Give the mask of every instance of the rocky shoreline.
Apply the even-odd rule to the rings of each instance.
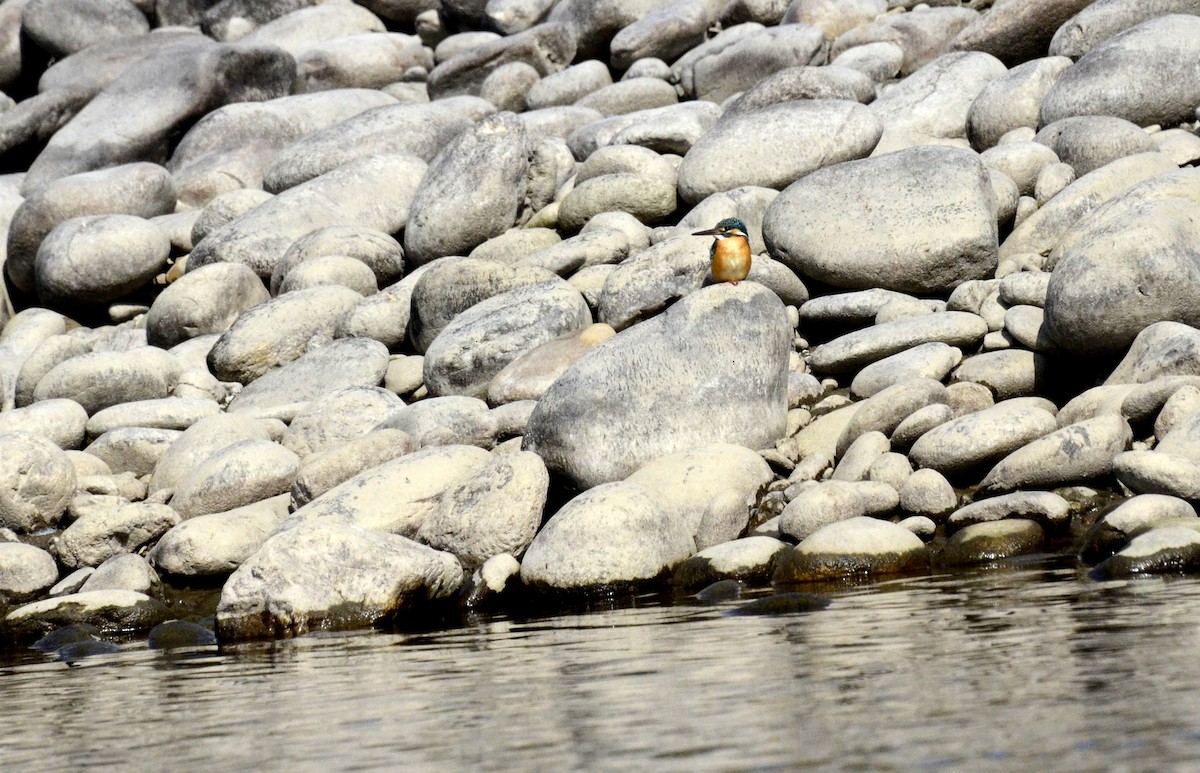
[[[0,116],[0,205],[8,294],[0,343],[0,593],[5,647],[53,635],[42,647],[68,659],[111,650],[111,636],[148,636],[151,646],[195,646],[453,616],[459,611],[660,589],[724,599],[744,586],[803,592],[824,583],[954,569],[1031,554],[1072,553],[1093,580],[1200,570],[1200,59],[1200,2],[1127,0],[937,3],[932,7],[894,0],[489,0],[270,0],[6,0],[0,4],[0,83],[11,98]],[[746,282],[713,284],[704,229],[729,216],[746,223],[755,257]],[[182,588],[221,589],[215,615],[178,601]],[[818,609],[821,600],[790,595],[768,609]]]

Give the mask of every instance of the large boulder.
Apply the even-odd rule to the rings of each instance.
[[[539,401],[526,430],[525,447],[542,455],[548,466],[584,488],[623,478],[649,460],[710,442],[737,443],[755,450],[772,445],[786,430],[787,363],[793,335],[782,304],[773,293],[749,281],[738,285],[723,284],[700,290],[679,301],[664,314],[630,328],[587,353],[560,377]]]

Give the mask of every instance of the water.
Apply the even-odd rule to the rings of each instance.
[[[1200,770],[1200,581],[1174,577],[1097,585],[1059,562],[1042,561],[975,573],[905,579],[832,591],[833,604],[824,611],[775,617],[730,616],[731,603],[710,607],[642,599],[633,607],[536,619],[482,618],[455,629],[418,634],[374,632],[322,635],[180,655],[146,650],[140,643],[72,668],[33,653],[0,666],[0,768],[13,771],[82,769],[243,771],[424,770],[587,771],[896,770]]]

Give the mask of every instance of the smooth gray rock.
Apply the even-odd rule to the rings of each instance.
[[[662,220],[675,211],[677,194],[675,176],[672,169],[668,177],[627,171],[618,171],[584,179],[577,179],[577,185],[562,200],[558,215],[559,226],[568,231],[577,231],[596,215],[608,212],[627,212],[643,222],[653,224]]]
[[[199,36],[199,30],[163,26],[144,34],[125,36],[105,41],[102,45],[92,45],[54,62],[38,77],[38,91],[43,94],[70,90],[88,101],[132,64],[164,47],[184,39]]]
[[[143,287],[166,267],[171,245],[165,234],[147,220],[129,215],[98,215],[70,219],[58,225],[46,236],[38,250],[34,268],[36,290],[40,301],[50,307],[71,309],[105,303],[123,298]]]
[[[522,122],[509,112],[487,117],[451,141],[431,162],[416,191],[404,236],[405,255],[418,266],[445,255],[464,254],[486,240],[522,223],[534,212],[549,203],[554,193],[554,163],[545,142],[529,136]]]
[[[820,169],[791,185],[774,200],[763,219],[763,237],[771,254],[803,277],[840,287],[856,288],[877,287],[920,293],[943,293],[964,281],[985,277],[995,270],[997,259],[996,221],[987,174],[975,153],[954,148],[922,147]],[[944,197],[952,189],[956,207],[944,208]],[[911,270],[895,272],[894,260],[902,260]],[[914,221],[924,223],[921,229],[912,229]]]
[[[631,256],[610,273],[604,284],[598,305],[598,319],[621,331],[642,320],[649,319],[678,299],[699,290],[708,274],[710,262],[706,240],[687,235],[660,242]]]
[[[179,363],[173,356],[155,347],[141,347],[123,351],[100,351],[79,355],[54,366],[38,383],[33,395],[35,401],[56,398],[69,398],[80,404],[90,414],[113,405],[138,400],[168,397],[181,372]]]
[[[955,417],[955,412],[949,405],[941,404],[934,404],[916,411],[898,425],[890,437],[893,448],[908,448],[922,435],[935,427],[947,422]]]
[[[1107,415],[1090,419],[1064,427],[1032,442],[1001,460],[981,481],[977,497],[1024,488],[1050,488],[1107,478],[1112,472],[1113,458],[1126,450],[1132,440],[1132,432],[1124,418],[1118,415]]]
[[[1062,118],[1043,126],[1034,137],[1035,141],[1052,149],[1057,157],[1072,168],[1077,179],[1119,158],[1158,150],[1151,135],[1135,123],[1114,116],[1094,115],[1082,115]]]
[[[428,84],[430,98],[434,100],[455,95],[478,95],[484,80],[497,68],[511,62],[523,62],[530,65],[543,77],[564,69],[575,57],[577,39],[565,25],[551,22],[541,24],[519,33],[476,46],[455,55],[440,63],[429,73]]]
[[[569,278],[582,269],[593,266],[621,263],[633,249],[627,234],[612,228],[598,228],[577,234],[535,251],[519,259],[517,265],[546,268],[565,278]]]
[[[603,323],[596,323],[540,344],[518,356],[496,374],[488,386],[488,403],[494,406],[524,400],[536,400],[572,365],[585,353],[616,333],[611,326]]]
[[[957,495],[949,481],[940,473],[931,469],[922,469],[914,472],[907,477],[899,490],[900,507],[903,512],[918,515],[923,515],[936,520],[942,520],[956,508],[958,503]]]
[[[169,617],[168,609],[160,602],[142,593],[122,590],[104,590],[85,593],[72,593],[30,603],[12,610],[4,617],[5,627],[15,639],[36,639],[56,629],[73,624],[85,623],[111,633],[149,630]]]
[[[584,486],[619,479],[650,459],[706,442],[730,442],[756,449],[770,445],[782,435],[786,422],[786,379],[791,330],[781,303],[773,294],[751,283],[710,287],[692,294],[662,314],[614,337],[582,357],[544,394],[528,425],[524,448],[542,454],[549,468]],[[620,438],[622,453],[608,452],[606,438]],[[647,423],[647,411],[653,411],[654,421]],[[736,383],[736,396],[726,392]],[[736,357],[719,353],[737,351]]]
[[[1195,264],[1194,245],[1200,237],[1200,170],[1185,168],[1146,180],[1107,201],[1060,242],[1061,257],[1056,264],[1047,290],[1045,326],[1050,339],[1071,352],[1088,355],[1111,354],[1124,350],[1146,327],[1161,320],[1200,325],[1200,315],[1195,314],[1200,295],[1200,283],[1192,279]]]
[[[971,9],[956,7],[921,8],[908,13],[882,14],[837,36],[830,49],[830,57],[836,57],[848,49],[868,43],[891,42],[903,50],[903,60],[900,69],[900,77],[906,77],[943,53],[950,42],[964,28],[979,18],[979,13]]]
[[[311,259],[328,256],[347,256],[360,261],[370,269],[379,287],[385,287],[396,282],[404,276],[403,250],[397,240],[387,233],[372,229],[348,226],[331,226],[314,231],[295,241],[276,265],[270,280],[271,293],[277,294],[284,279],[292,269]]]
[[[148,559],[157,570],[171,576],[204,578],[228,575],[255,552],[272,534],[288,513],[288,495],[281,495],[225,512],[200,515],[177,524],[162,536],[148,554]]]
[[[1194,573],[1200,566],[1200,533],[1186,526],[1164,525],[1150,530],[1133,538],[1124,548],[1098,565],[1089,573],[1089,577],[1099,580],[1124,579],[1152,574],[1177,574],[1181,572]]]
[[[211,513],[222,512],[263,500],[289,492],[299,465],[299,457],[290,450],[270,441],[246,440],[234,444],[215,453],[181,479],[170,502],[172,508],[184,519]]]
[[[838,373],[856,369],[924,343],[940,342],[957,347],[972,345],[980,340],[987,332],[987,325],[979,316],[966,312],[951,311],[901,319],[846,334],[816,347],[809,354],[808,365],[817,372]]]
[[[626,478],[626,483],[640,485],[656,500],[661,510],[672,518],[683,518],[700,550],[735,539],[745,530],[754,504],[760,491],[773,479],[773,473],[759,454],[742,446],[724,443],[711,443],[656,458],[643,465]]]
[[[368,32],[333,39],[306,48],[296,56],[297,69],[307,91],[312,92],[348,88],[380,88],[403,79],[407,71],[414,68],[432,68],[434,58],[422,45],[418,36],[392,32]]]
[[[581,294],[565,281],[557,278],[550,282],[528,284],[486,299],[454,318],[429,345],[424,358],[424,381],[433,397],[457,394],[483,398],[496,374],[518,356],[541,344],[591,325],[591,312]]]
[[[315,522],[296,525],[271,537],[231,575],[223,588],[216,618],[218,635],[223,641],[296,635],[316,630],[366,626],[385,616],[401,614],[408,607],[453,596],[463,581],[463,569],[454,557],[399,536],[368,531],[337,523]]]
[[[299,413],[310,401],[339,388],[358,385],[375,386],[380,384],[386,371],[388,356],[386,347],[376,341],[360,338],[346,338],[336,340],[318,348],[311,348],[297,359],[259,378],[241,390],[230,402],[227,409],[231,413],[243,412],[249,415],[290,419]]]
[[[374,155],[352,161],[285,191],[210,233],[196,245],[188,260],[188,270],[192,271],[209,264],[223,261],[245,263],[266,280],[272,275],[276,265],[296,240],[318,229],[330,226],[356,226],[394,233],[404,228],[426,164],[408,153]]]
[[[260,278],[248,266],[237,263],[216,263],[187,273],[171,284],[155,299],[146,317],[147,340],[151,345],[168,348],[195,337],[226,332],[242,314],[269,300],[270,295]]]
[[[1056,430],[1058,426],[1054,416],[1042,409],[1018,403],[1002,402],[992,407],[963,416],[930,429],[914,442],[909,454],[910,459],[919,466],[935,469],[953,480],[981,467],[997,461],[1027,444]]]
[[[488,463],[491,457],[488,452],[474,446],[448,445],[428,448],[396,458],[364,471],[329,490],[295,511],[289,522],[327,521],[356,526],[366,530],[386,532],[412,537],[435,510],[445,493],[469,479]]]
[[[496,418],[483,401],[477,398],[464,396],[445,396],[420,400],[408,406],[380,424],[378,429],[389,428],[400,429],[410,436],[417,447],[460,444],[491,448],[494,444],[498,429]]]
[[[778,556],[789,547],[786,543],[768,536],[752,536],[729,541],[702,549],[677,567],[671,578],[671,585],[691,590],[705,587],[721,581],[729,581],[758,585],[768,583]]]
[[[1057,28],[1094,0],[997,0],[987,14],[982,15],[959,33],[951,44],[952,49],[964,51],[981,51],[994,55],[1010,68],[1044,55]]]
[[[1068,116],[1100,114],[1121,117],[1141,126],[1157,124],[1167,128],[1195,119],[1195,107],[1200,101],[1200,86],[1186,62],[1193,62],[1200,53],[1200,16],[1172,14],[1145,21],[1096,45],[1062,75],[1043,100],[1040,116],[1042,126]]]
[[[837,442],[837,456],[841,457],[853,442],[868,432],[881,432],[888,436],[909,416],[917,410],[936,403],[948,404],[949,399],[946,389],[940,382],[925,377],[906,381],[884,388],[859,404],[854,416],[846,426]]]
[[[680,196],[694,204],[711,194],[747,185],[782,189],[816,169],[869,155],[881,136],[883,125],[865,105],[844,100],[807,99],[780,103],[726,115],[691,147],[679,169]]]
[[[707,56],[700,57],[692,66],[691,90],[697,100],[720,102],[735,94],[748,88],[763,78],[785,68],[822,63],[825,56],[825,41],[821,31],[806,24],[786,24],[759,30],[741,37],[730,45]]]
[[[831,66],[849,69],[859,72],[876,83],[886,82],[898,77],[905,54],[903,49],[894,43],[883,41],[867,43],[844,50],[831,60]]]
[[[200,419],[186,429],[160,458],[155,468],[150,487],[151,492],[174,488],[192,471],[218,452],[239,442],[250,440],[268,441],[270,437],[265,427],[257,422],[249,421],[222,413]]]
[[[930,62],[873,101],[868,108],[881,120],[886,133],[898,132],[938,138],[963,138],[967,136],[968,116],[973,103],[986,86],[1006,74],[1005,65],[992,55],[980,52],[954,52],[945,54]]]
[[[874,464],[891,451],[890,443],[886,435],[876,430],[871,430],[861,434],[846,446],[828,480],[835,481],[858,482],[867,480]]]
[[[951,514],[948,525],[956,529],[984,523],[994,523],[1010,519],[1036,522],[1048,528],[1060,530],[1071,517],[1070,503],[1057,494],[1047,491],[1018,491],[965,505]]]
[[[712,19],[710,5],[698,0],[682,0],[654,8],[640,18],[622,28],[612,39],[609,47],[612,66],[618,70],[626,70],[637,60],[650,57],[671,61],[695,46],[704,42],[708,26]]]
[[[1015,183],[1019,194],[1027,196],[1033,195],[1036,183],[1042,171],[1048,166],[1058,163],[1059,159],[1047,146],[1034,142],[1006,142],[984,151],[980,157],[987,169],[1001,172]]]
[[[298,55],[308,48],[326,41],[369,32],[384,32],[384,23],[373,13],[366,8],[356,4],[323,3],[299,8],[269,21],[254,29],[240,39],[247,42],[262,43],[276,45],[294,55]]]
[[[884,483],[869,481],[852,481],[831,480],[822,482],[796,496],[784,509],[779,522],[780,532],[796,540],[802,541],[831,523],[860,516],[883,516],[894,510],[899,505],[899,496],[895,489]]]
[[[413,291],[425,270],[434,264],[418,268],[406,275],[404,279],[383,289],[377,293],[363,298],[339,319],[335,334],[337,338],[357,337],[370,338],[382,343],[392,351],[398,350],[408,341]]]
[[[596,486],[568,502],[544,525],[527,549],[521,569],[521,579],[525,584],[542,590],[581,591],[617,585],[635,585],[658,578],[695,552],[695,543],[683,518],[662,511],[648,491],[638,485],[619,481]]]
[[[17,542],[0,543],[0,592],[8,599],[21,600],[37,597],[54,585],[59,579],[58,567],[52,555],[39,547]]]
[[[581,107],[593,109],[606,116],[618,115],[677,104],[679,100],[674,86],[662,80],[650,78],[641,78],[629,80],[623,80],[605,87],[580,99],[576,104]]]
[[[438,262],[427,269],[413,287],[411,298],[412,317],[409,324],[413,346],[422,354],[454,318],[464,311],[487,299],[522,286],[553,279],[554,275],[546,270],[537,268],[511,267],[497,262],[471,258],[456,258]]]
[[[1163,494],[1193,501],[1200,499],[1200,465],[1194,456],[1159,450],[1135,450],[1120,454],[1113,461],[1113,471],[1118,480],[1127,488],[1139,494]]]
[[[230,327],[217,341],[208,355],[208,365],[220,380],[249,383],[287,363],[297,360],[306,350],[310,339],[315,335],[334,336],[338,319],[356,305],[362,296],[348,288],[335,286],[322,286],[285,294],[264,302],[240,314]]]
[[[1016,518],[999,521],[971,524],[954,533],[947,541],[940,558],[943,563],[949,566],[962,566],[991,562],[1042,551],[1045,540],[1044,529],[1037,522]]]
[[[1082,9],[1057,29],[1050,43],[1050,54],[1078,59],[1100,43],[1149,19],[1165,15],[1185,13],[1200,16],[1200,5],[1194,0],[1097,0]]]
[[[435,509],[417,530],[416,539],[437,549],[453,553],[467,566],[482,565],[488,558],[505,553],[520,558],[535,535],[541,522],[549,484],[549,475],[540,457],[528,451],[494,457],[468,479],[446,491]]]
[[[0,526],[20,532],[34,532],[58,523],[76,486],[75,470],[65,452],[49,440],[26,432],[7,432],[0,435]]]
[[[357,474],[411,452],[416,447],[408,434],[398,429],[376,429],[314,453],[302,459],[291,489],[291,505],[297,509]]]
[[[138,476],[151,474],[164,454],[181,433],[176,430],[140,427],[117,427],[102,434],[86,448],[86,452],[99,458],[114,472],[130,472]]]
[[[592,59],[579,62],[558,72],[550,74],[540,79],[527,93],[526,100],[529,109],[534,110],[555,106],[572,105],[584,96],[614,83],[607,66],[601,61]]]
[[[378,284],[374,274],[366,264],[351,257],[338,255],[316,257],[299,264],[287,272],[279,286],[279,293],[284,294],[317,287],[332,286],[345,287],[354,291],[361,296],[369,296],[378,292]]]
[[[796,67],[784,69],[764,78],[728,104],[723,116],[728,117],[758,110],[772,105],[801,100],[833,100],[859,102],[865,104],[875,99],[877,90],[871,80],[857,71],[837,66],[822,66],[818,67]]]
[[[88,419],[86,411],[75,400],[63,399],[48,399],[34,404],[8,411],[0,412],[0,433],[19,431],[32,433],[48,440],[64,450],[81,448],[85,435],[85,426]]]
[[[720,107],[709,102],[685,102],[677,105],[648,109],[591,121],[571,131],[567,136],[568,145],[576,158],[586,158],[598,148],[612,144],[636,144],[661,153],[685,154],[698,138],[711,128],[721,113]]]
[[[98,566],[115,555],[134,552],[144,546],[152,543],[181,521],[180,516],[168,505],[145,503],[115,503],[111,506],[96,510],[77,519],[54,540],[52,547],[60,563],[71,569],[87,566]]]
[[[348,116],[344,119],[291,138],[292,142],[280,148],[265,164],[262,178],[264,187],[274,192],[289,189],[351,161],[383,153],[410,154],[428,162],[452,139],[470,126],[472,122],[460,111],[438,104],[393,104],[375,106]]]
[[[1127,499],[1104,515],[1086,534],[1080,553],[1081,560],[1094,564],[1123,548],[1133,536],[1150,528],[1155,524],[1180,519],[1192,519],[1198,517],[1194,506],[1185,500],[1171,496],[1156,494],[1140,494]]]
[[[984,385],[1000,400],[1036,394],[1047,387],[1049,380],[1048,371],[1052,361],[1046,356],[1026,349],[1015,348],[1005,350],[986,352],[968,357],[950,374],[953,380],[960,383],[968,382]]]
[[[122,590],[148,594],[158,590],[161,580],[143,556],[127,553],[114,556],[103,562],[87,579],[79,589],[80,593],[105,590]]]
[[[172,212],[175,207],[176,189],[167,170],[156,164],[138,162],[61,177],[36,191],[29,193],[13,215],[7,233],[7,256],[4,272],[18,288],[30,293],[36,289],[35,263],[41,241],[58,225],[69,219],[89,215],[122,214],[148,218]]]
[[[374,386],[352,386],[333,391],[316,399],[291,421],[281,440],[283,446],[297,455],[300,459],[368,433],[378,424],[405,407],[403,401],[387,390]]]
[[[925,545],[917,536],[903,526],[865,516],[854,516],[825,526],[809,536],[793,549],[782,553],[771,583],[776,586],[799,582],[842,579],[852,577],[915,573],[928,571],[929,558]]]
[[[229,102],[261,100],[290,93],[296,66],[292,56],[273,46],[216,44],[198,35],[163,48],[130,66],[53,136],[28,171],[23,188],[28,194],[66,175],[152,158],[165,150],[170,134],[216,107]]]
[[[891,386],[916,378],[942,381],[962,360],[961,350],[940,342],[932,342],[918,345],[872,363],[861,369],[850,384],[851,395],[860,399],[868,398]]]
[[[96,44],[146,33],[149,29],[149,22],[136,5],[128,0],[30,0],[22,14],[23,30],[31,41],[55,57],[62,57]]]
[[[1200,352],[1200,329],[1176,322],[1158,322],[1148,326],[1135,337],[1126,355],[1107,378],[1104,384],[1140,384],[1150,382],[1162,376],[1183,376],[1200,375],[1197,356]]]

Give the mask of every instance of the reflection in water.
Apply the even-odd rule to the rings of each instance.
[[[0,737],[0,765],[6,770],[74,769],[337,770],[849,770],[1178,769],[1200,760],[1200,694],[1194,661],[1200,640],[1200,582],[1177,578],[1097,585],[1052,565],[1029,564],[1001,570],[900,580],[831,592],[834,602],[826,611],[771,617],[726,615],[731,606],[641,606],[540,619],[479,618],[463,628],[423,634],[375,633],[323,635],[181,655],[150,651],[137,644],[73,669],[36,655],[0,666],[0,699],[8,731]]]

